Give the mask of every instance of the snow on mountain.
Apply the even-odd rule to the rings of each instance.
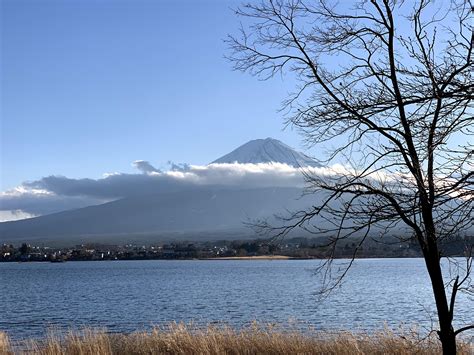
[[[320,164],[306,155],[295,150],[278,140],[270,138],[258,139],[249,141],[231,152],[212,162],[213,163],[265,163],[274,162],[287,164],[296,167],[303,167],[307,166],[316,167],[320,167]]]

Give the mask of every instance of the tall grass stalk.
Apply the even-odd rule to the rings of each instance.
[[[0,354],[78,355],[173,354],[401,354],[441,354],[441,345],[435,337],[421,338],[414,333],[399,335],[387,330],[372,334],[365,334],[346,332],[329,333],[325,332],[300,332],[296,330],[288,330],[267,326],[263,327],[256,324],[242,330],[235,330],[229,327],[217,327],[197,328],[191,325],[179,324],[172,324],[165,327],[157,328],[150,331],[137,332],[129,334],[111,334],[103,330],[84,329],[80,331],[71,331],[63,335],[51,334],[43,340],[15,342],[9,340],[5,333],[0,333]],[[459,354],[474,354],[474,344],[460,342],[459,347]]]

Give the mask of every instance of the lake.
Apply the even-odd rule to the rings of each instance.
[[[224,323],[240,328],[255,320],[264,323],[290,324],[299,328],[366,330],[382,329],[385,324],[395,329],[401,325],[418,325],[421,332],[431,329],[431,320],[435,322],[434,303],[423,259],[363,259],[355,261],[343,285],[323,300],[318,295],[322,279],[314,273],[321,260],[288,260],[134,261],[39,263],[0,263],[0,328],[15,339],[44,336],[49,327],[64,329],[85,326],[104,327],[113,332],[129,332],[175,321],[193,322],[197,324]],[[474,299],[460,294],[456,308],[456,318],[459,325],[474,322]],[[335,261],[338,265],[346,261]]]

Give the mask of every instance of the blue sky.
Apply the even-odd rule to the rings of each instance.
[[[35,180],[51,174],[64,175],[73,178],[87,177],[96,178],[107,172],[135,171],[130,162],[139,159],[148,160],[158,167],[169,161],[206,164],[251,139],[271,136],[297,148],[301,147],[299,136],[290,130],[283,131],[282,116],[277,111],[292,86],[278,78],[264,82],[248,75],[232,71],[231,66],[224,58],[226,47],[222,41],[228,33],[234,33],[240,24],[230,8],[238,6],[239,1],[143,0],[126,1],[98,0],[1,0],[2,62],[1,190],[9,189],[27,180]]]
[[[268,81],[260,81],[251,75],[233,71],[232,66],[224,57],[229,52],[223,40],[229,33],[236,34],[241,20],[233,11],[243,0],[1,0],[1,62],[0,221],[17,217],[18,211],[36,215],[101,203],[107,199],[128,196],[125,191],[143,191],[149,178],[154,182],[161,180],[131,165],[135,161],[154,166],[153,171],[168,170],[167,161],[204,165],[252,139],[274,137],[298,149],[302,149],[301,138],[291,129],[283,131],[283,114],[278,111],[282,102],[296,87],[291,73],[284,77],[277,76]],[[308,153],[318,158],[327,158],[326,151],[347,142],[347,136],[341,135],[330,142],[326,142]],[[331,163],[363,165],[365,151],[354,150],[347,158],[342,153]],[[334,70],[343,63],[344,56],[323,55],[318,60]],[[218,170],[209,173],[222,183],[230,177]],[[408,33],[409,24],[407,20],[398,26],[397,33]],[[454,136],[451,145],[462,144],[468,137]],[[399,16],[412,11],[410,3],[406,3]],[[444,28],[438,35],[441,42],[448,37]],[[341,10],[352,11],[346,2],[341,2]],[[453,24],[451,17],[445,18],[443,24]],[[235,174],[241,176],[243,167],[238,167]],[[208,167],[198,171],[203,174],[208,173]],[[112,195],[106,193],[108,188],[116,191]],[[436,3],[433,11],[444,3]]]

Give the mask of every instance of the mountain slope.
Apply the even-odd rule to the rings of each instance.
[[[50,240],[66,240],[82,236],[95,236],[98,241],[101,235],[149,233],[186,233],[190,235],[208,231],[221,231],[222,239],[226,239],[225,231],[242,230],[246,233],[251,232],[243,225],[246,221],[270,217],[277,213],[282,213],[286,209],[306,207],[310,204],[307,199],[299,199],[302,191],[297,188],[266,188],[242,190],[238,189],[224,189],[215,187],[180,192],[131,197],[103,204],[24,220],[0,223],[0,243],[12,242],[16,240],[37,240],[43,238]]]
[[[236,162],[241,163],[266,163],[273,162],[284,163],[295,167],[306,166],[318,167],[322,165],[302,153],[296,151],[287,145],[278,140],[270,138],[265,139],[258,139],[247,142],[233,151],[212,162],[213,163],[232,163]]]

